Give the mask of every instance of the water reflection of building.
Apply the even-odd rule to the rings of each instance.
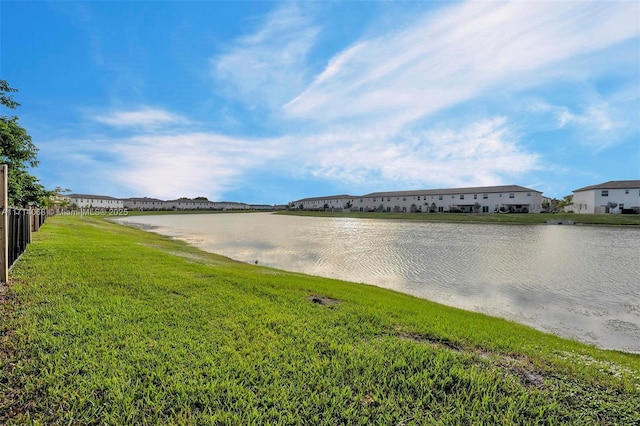
[[[539,213],[542,208],[542,192],[516,185],[462,188],[382,192],[378,192],[360,196],[342,195],[307,198],[292,202],[294,207],[305,210],[342,210],[368,212],[376,211],[381,212],[440,212],[485,213],[501,212],[508,213]]]
[[[572,205],[568,208],[576,213],[619,213],[640,214],[640,180],[626,180],[624,181],[611,181],[574,190],[573,194]]]

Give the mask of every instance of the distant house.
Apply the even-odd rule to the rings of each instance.
[[[239,202],[220,201],[218,202],[210,202],[214,209],[221,210],[247,210],[252,209],[250,205],[245,203]]]
[[[153,198],[143,197],[139,198],[133,197],[131,198],[126,198],[122,199],[125,208],[132,210],[162,210],[166,209],[165,205],[165,201],[159,199]]]
[[[626,180],[622,181],[611,181],[574,190],[573,195],[572,204],[568,208],[576,213],[604,214],[605,213],[631,213],[640,214],[640,180]]]
[[[98,195],[80,194],[70,194],[66,196],[71,204],[79,208],[118,208],[120,209],[124,207],[123,201],[114,197]]]
[[[173,200],[169,200],[165,202],[165,208],[171,210],[208,210],[214,208],[211,202],[207,200],[198,199],[182,198]]]
[[[460,188],[423,190],[416,190],[372,193],[361,196],[344,195],[308,198],[292,202],[294,208],[302,208],[307,210],[342,209],[365,212],[441,212],[486,213],[498,212],[509,213],[536,213],[541,211],[543,201],[542,192],[516,185]]]
[[[329,196],[306,198],[293,202],[295,208],[305,210],[323,210],[327,209],[336,210],[350,210],[353,204],[358,197],[350,195],[336,195],[334,196]]]
[[[165,209],[170,210],[246,210],[250,208],[248,204],[239,202],[217,201],[209,201],[205,199],[198,199],[180,198],[178,199],[165,201]]]

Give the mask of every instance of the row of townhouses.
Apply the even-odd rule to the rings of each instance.
[[[328,209],[367,212],[451,212],[474,213],[505,212],[533,213],[542,211],[543,196],[541,192],[531,189],[515,185],[501,186],[424,190],[381,192],[371,193],[363,196],[341,195],[324,197],[306,198],[293,202],[294,207],[305,210],[319,210]]]
[[[547,199],[537,190],[516,185],[499,186],[379,192],[359,196],[349,195],[340,195],[306,198],[291,202],[288,206],[302,210],[323,210],[369,212],[414,212],[507,213],[538,213],[544,210]],[[279,210],[286,206],[248,204],[240,202],[220,202],[197,199],[182,198],[167,201],[154,198],[118,198],[107,196],[83,194],[71,194],[64,197],[70,204],[80,208],[93,208],[145,210]],[[611,181],[574,190],[571,205],[564,208],[568,211],[579,213],[619,213],[640,214],[640,180],[627,180],[623,181]]]
[[[340,195],[306,198],[291,202],[289,206],[303,210],[340,210],[366,212],[426,212],[497,213],[538,213],[544,210],[545,199],[540,191],[516,185],[496,186],[387,192],[378,192],[360,196]],[[565,210],[580,213],[640,213],[640,180],[629,180],[625,181],[613,181],[573,190],[573,204],[567,206]]]
[[[141,198],[117,198],[108,196],[85,194],[70,194],[63,197],[71,204],[79,208],[109,209],[148,210],[274,210],[278,206],[249,204],[238,202],[216,202],[203,199],[195,199],[181,198],[174,200],[163,200],[145,197]]]

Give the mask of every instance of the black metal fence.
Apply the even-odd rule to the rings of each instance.
[[[25,250],[27,246],[31,241],[31,235],[32,231],[37,231],[47,218],[46,212],[39,210],[35,210],[12,208],[7,209],[8,241],[8,267],[10,268],[13,264]]]

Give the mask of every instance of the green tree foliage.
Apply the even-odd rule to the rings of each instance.
[[[5,80],[0,80],[0,104],[3,108],[3,114],[0,114],[0,162],[8,165],[9,176],[8,183],[8,196],[10,205],[22,207],[32,205],[41,205],[46,197],[50,195],[40,183],[38,179],[29,173],[28,168],[38,166],[37,155],[38,149],[32,142],[31,138],[23,127],[19,125],[17,115],[4,115],[4,109],[16,109],[20,104],[14,100],[12,96],[18,90],[9,86]]]

